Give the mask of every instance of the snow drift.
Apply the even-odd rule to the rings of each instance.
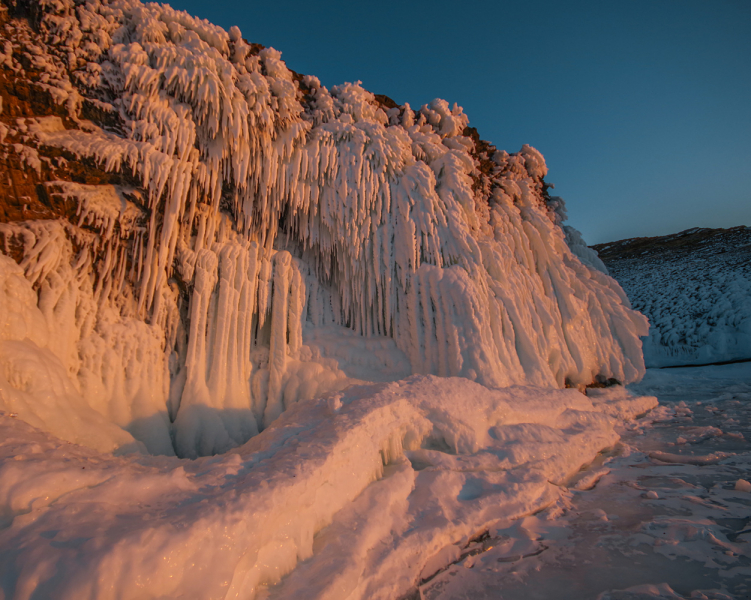
[[[0,226],[6,254],[14,255],[38,296],[37,326],[46,323],[48,342],[30,341],[56,356],[56,373],[69,375],[67,399],[47,400],[49,406],[82,402],[156,453],[193,457],[227,451],[260,432],[298,400],[341,389],[356,379],[384,381],[415,373],[465,377],[491,387],[524,384],[553,387],[588,384],[597,378],[632,382],[644,373],[639,336],[646,334],[646,320],[631,309],[617,282],[581,262],[568,248],[560,223],[560,207],[547,196],[545,161],[530,145],[512,156],[478,140],[461,108],[438,99],[416,110],[380,100],[357,83],[326,88],[314,77],[300,76],[287,69],[276,50],[247,43],[235,26],[229,32],[166,6],[128,0],[100,1],[45,0],[15,5],[30,16],[32,27],[19,19],[7,25],[2,67],[8,78],[32,77],[54,105],[47,113],[5,120],[2,135],[14,156],[39,174],[47,204],[72,207],[68,218],[18,221]],[[50,411],[44,415],[4,392],[1,405],[72,442],[87,440],[76,427],[66,435]],[[120,175],[131,185],[95,185],[73,181],[65,171],[73,162]],[[335,339],[352,344],[351,331],[363,340],[357,352],[341,357]],[[133,443],[119,434],[91,444],[100,449]]]
[[[523,516],[546,506],[561,494],[558,487],[617,438],[613,417],[629,417],[654,407],[654,397],[632,398],[619,386],[589,398],[577,391],[519,387],[491,390],[465,379],[417,375],[397,383],[353,387],[322,399],[297,402],[269,427],[240,448],[220,456],[187,461],[175,458],[144,456],[127,460],[58,441],[16,419],[0,415],[0,517],[13,525],[0,531],[0,588],[7,598],[109,599],[192,598],[281,598],[394,599],[455,560],[463,547],[495,521]]]

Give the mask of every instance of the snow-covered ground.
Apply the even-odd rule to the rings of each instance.
[[[627,600],[664,598],[741,599],[751,598],[751,482],[751,417],[751,362],[720,366],[649,370],[642,383],[631,387],[633,392],[656,394],[661,406],[623,429],[621,442],[614,450],[599,456],[557,502],[538,514],[499,524],[486,537],[462,551],[468,555],[420,586],[419,598],[434,600],[486,599]]]
[[[134,454],[116,457],[60,441],[8,414],[0,415],[0,586],[5,598],[285,598],[554,599],[748,598],[751,573],[751,362],[720,366],[649,370],[644,381],[625,390],[619,387],[578,391],[516,387],[494,392],[467,380],[417,376],[398,382],[353,387],[319,400],[302,401],[244,446],[225,455],[192,460]]]
[[[243,446],[224,455],[193,460],[135,454],[117,457],[58,440],[9,414],[0,415],[0,587],[5,598],[117,599],[176,598],[272,598],[392,599],[415,590],[416,584],[457,559],[471,541],[500,521],[536,513],[557,500],[573,475],[618,441],[615,425],[655,406],[655,397],[630,395],[619,386],[587,396],[574,389],[559,390],[521,386],[492,391],[467,379],[413,376],[400,382],[359,386],[316,400],[301,401]]]
[[[648,367],[710,364],[720,362],[751,359],[751,228],[741,226],[730,229],[691,229],[677,234],[653,238],[637,238],[595,246],[611,275],[618,280],[635,308],[648,317],[651,325],[649,337],[644,340],[644,358]]]

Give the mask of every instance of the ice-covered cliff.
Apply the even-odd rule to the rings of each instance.
[[[4,11],[0,71],[0,152],[9,177],[0,183],[3,199],[0,247],[7,256],[0,263],[2,319],[0,407],[68,440],[107,450],[145,445],[148,452],[192,457],[227,451],[261,431],[298,400],[341,389],[357,380],[390,381],[415,373],[465,377],[491,387],[525,384],[560,388],[611,379],[629,383],[644,373],[640,339],[648,327],[613,279],[580,261],[568,247],[560,222],[563,208],[546,193],[544,157],[529,145],[510,155],[480,140],[460,107],[437,99],[416,110],[372,94],[353,82],[327,89],[315,78],[290,72],[277,51],[246,42],[235,26],[229,32],[169,7],[130,0],[13,0]],[[47,368],[48,381],[35,375]]]

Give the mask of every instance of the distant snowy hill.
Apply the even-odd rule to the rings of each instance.
[[[645,340],[644,353],[647,366],[654,367],[703,364],[727,361],[751,359],[751,228],[742,226],[729,229],[691,229],[669,236],[630,239],[593,246],[613,277],[617,279],[630,298],[634,307],[648,317],[651,325],[649,337]]]

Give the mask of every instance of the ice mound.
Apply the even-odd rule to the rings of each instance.
[[[60,218],[0,224],[0,247],[19,262],[35,292],[50,335],[49,349],[66,369],[70,386],[94,410],[144,444],[149,452],[192,457],[228,451],[260,432],[299,400],[342,389],[356,379],[388,382],[412,373],[465,377],[491,387],[527,384],[557,388],[586,385],[597,379],[637,380],[644,373],[640,337],[648,332],[645,318],[633,311],[618,284],[588,260],[578,237],[560,227],[562,204],[548,197],[544,157],[528,144],[512,155],[479,140],[462,109],[438,98],[416,110],[383,102],[354,82],[326,89],[316,78],[290,72],[276,50],[246,43],[237,27],[229,32],[166,6],[135,1],[20,0],[15,8],[33,21],[11,21],[2,53],[3,76],[26,81],[49,102],[45,114],[8,119],[2,133],[10,153],[39,176],[40,212],[60,209]],[[120,177],[112,184],[78,183],[70,165]],[[334,340],[337,336],[354,351],[343,357]],[[57,430],[64,439],[86,439]],[[351,332],[370,342],[353,343]],[[12,410],[3,394],[0,408]]]
[[[50,350],[50,334],[42,313],[37,306],[37,296],[24,276],[23,270],[7,257],[0,254],[0,409],[21,417],[27,422],[70,442],[87,445],[103,452],[137,450],[144,448],[132,436],[89,406],[71,380],[65,368],[55,353]]]
[[[7,598],[22,600],[48,595],[59,599],[238,598],[343,598],[394,599],[414,587],[425,573],[447,566],[456,552],[495,521],[528,514],[552,503],[569,477],[618,439],[610,413],[629,418],[656,405],[654,397],[631,398],[620,388],[601,391],[594,402],[577,391],[518,386],[494,391],[465,379],[417,375],[400,382],[351,387],[320,399],[299,401],[245,445],[224,455],[193,460],[139,455],[118,458],[62,442],[8,415],[0,415],[0,520],[0,588]]]

